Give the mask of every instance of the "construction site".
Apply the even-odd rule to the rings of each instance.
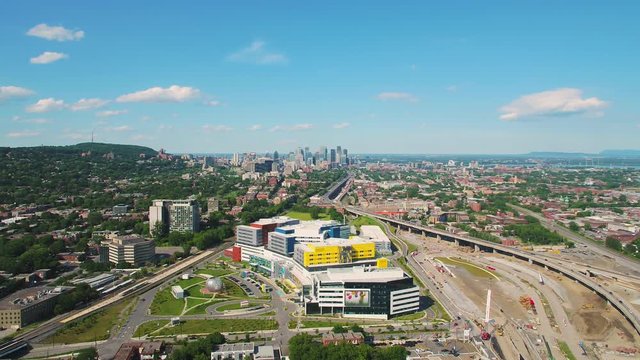
[[[480,339],[467,338],[471,324],[452,324],[452,335],[465,341],[482,341],[489,344],[499,357],[507,359],[517,359],[519,355],[529,359],[625,359],[640,357],[640,337],[634,328],[621,314],[598,295],[576,282],[555,272],[506,256],[476,251],[469,248],[403,231],[398,231],[397,235],[409,244],[418,248],[410,254],[426,272],[437,288],[437,296],[449,299],[460,316],[469,319],[478,328],[482,329]],[[628,274],[627,269],[621,267],[606,272],[600,268],[602,262],[594,262],[594,268],[575,267],[597,281],[616,287],[631,297],[637,297],[640,279]],[[581,264],[588,255],[581,251],[565,252],[548,252],[548,257],[566,262],[580,260]]]

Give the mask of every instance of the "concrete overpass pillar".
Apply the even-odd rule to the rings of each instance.
[[[460,244],[458,239],[456,239],[454,240],[455,244],[455,245],[459,246]]]
[[[497,249],[494,248],[492,252],[495,254],[497,254]]]
[[[436,240],[439,241],[441,240],[441,236],[438,234],[436,234]]]
[[[480,250],[480,249],[479,245],[475,244],[474,246],[474,250],[477,252],[481,251]]]
[[[532,265],[533,265],[533,260],[532,259],[528,259],[529,264]]]
[[[421,231],[422,236],[425,237],[426,237],[426,232],[425,231]]]

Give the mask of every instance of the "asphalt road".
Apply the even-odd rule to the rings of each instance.
[[[562,236],[578,244],[581,244],[589,247],[589,249],[600,255],[609,257],[614,259],[619,265],[623,265],[629,269],[629,271],[635,275],[640,276],[640,262],[629,258],[620,253],[608,248],[594,240],[591,240],[579,234],[577,234],[568,229],[563,226],[555,224],[555,222],[546,218],[540,214],[519,206],[511,204],[509,206],[521,213],[532,216],[539,220],[541,224],[548,229],[556,232]]]

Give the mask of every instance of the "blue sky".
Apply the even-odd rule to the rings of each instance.
[[[640,148],[640,74],[637,67],[640,53],[640,1],[330,1],[309,3],[298,1],[6,1],[0,3],[0,146],[60,145],[88,141],[93,130],[96,141],[138,144],[180,152],[286,151],[299,146],[342,145],[354,153],[521,153],[531,151],[576,151],[595,152],[609,148]]]

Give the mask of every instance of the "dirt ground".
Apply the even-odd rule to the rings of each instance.
[[[573,294],[574,304],[571,308],[566,307],[569,317],[580,335],[584,337],[585,342],[594,342],[612,349],[620,346],[640,348],[640,338],[625,318],[617,311],[597,295],[590,291],[572,282],[565,282],[563,285]]]
[[[486,302],[487,289],[492,289],[492,318],[504,320],[506,316],[518,319],[526,319],[527,315],[526,310],[519,304],[519,296],[524,294],[512,284],[503,280],[497,280],[493,278],[480,277],[472,274],[462,267],[453,265],[447,265],[457,277],[449,279],[459,288],[463,289],[466,296],[483,309]],[[512,294],[518,294],[515,298]]]

